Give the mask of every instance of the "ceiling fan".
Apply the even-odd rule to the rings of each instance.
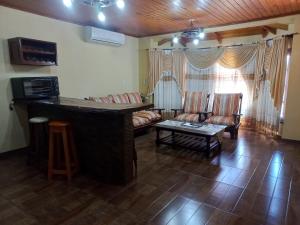
[[[62,0],[64,5],[68,8],[70,8],[72,7],[74,3],[87,5],[94,8],[98,11],[98,18],[101,22],[105,22],[106,18],[106,17],[103,11],[104,9],[105,8],[110,7],[115,5],[120,9],[124,9],[125,5],[125,4],[124,0]]]
[[[178,35],[178,34],[173,36],[173,37],[170,41],[170,38],[161,40],[160,43],[163,44],[171,41],[171,45],[180,43],[184,46],[186,46],[187,43],[192,42],[193,42],[194,45],[198,45],[200,41],[204,39],[206,35],[203,28],[196,28],[194,25],[194,21],[196,20],[191,19],[190,22],[190,27],[192,27],[188,30],[184,31]]]

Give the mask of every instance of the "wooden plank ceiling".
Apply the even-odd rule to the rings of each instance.
[[[252,21],[275,17],[300,13],[300,0],[125,0],[126,8],[122,11],[113,6],[104,10],[107,16],[106,24],[103,24],[97,20],[97,11],[87,6],[79,5],[74,6],[71,10],[63,6],[62,0],[0,0],[0,5],[6,6],[61,20],[71,22],[82,25],[90,25],[120,32],[133,36],[139,37],[176,32],[186,30],[190,28],[190,20],[193,19],[195,27],[204,27],[204,28]]]

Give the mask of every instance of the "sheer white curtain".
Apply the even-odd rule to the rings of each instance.
[[[280,119],[280,110],[275,107],[274,101],[271,95],[271,82],[268,80],[263,80],[265,81],[261,82],[261,86],[258,94],[257,105],[256,116],[255,114],[256,124],[257,128],[267,133],[272,133],[276,136],[279,127]]]
[[[171,71],[164,71],[162,75],[154,90],[154,103],[155,107],[159,108],[163,108],[167,110],[164,111],[164,116],[166,117],[170,117],[171,115],[171,109],[178,109],[182,107],[182,96],[179,89],[178,84],[175,77],[172,73]]]

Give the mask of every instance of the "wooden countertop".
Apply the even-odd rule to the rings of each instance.
[[[133,112],[146,109],[153,107],[153,104],[145,103],[147,104],[106,104],[85,100],[74,98],[60,97],[56,99],[38,100],[16,100],[15,103],[34,104],[47,105],[52,106],[72,109],[74,110],[78,110],[90,112],[101,112],[108,111],[121,112],[119,113],[125,112],[125,113],[129,112]]]

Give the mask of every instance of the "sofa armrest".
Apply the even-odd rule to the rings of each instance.
[[[179,114],[179,112],[183,112],[183,109],[172,109],[170,110],[174,112],[174,118],[178,116]]]
[[[244,114],[236,113],[231,114],[235,117],[239,117],[238,116],[240,117]]]
[[[240,123],[240,119],[243,114],[237,113],[235,113],[231,114],[233,115],[235,124],[238,125]]]
[[[162,111],[166,110],[163,108],[151,108],[147,110],[154,111],[158,111],[159,114],[162,115]]]
[[[211,112],[201,112],[199,113],[200,117],[203,115],[205,119],[205,120],[209,118],[209,117],[213,115],[213,113]]]

